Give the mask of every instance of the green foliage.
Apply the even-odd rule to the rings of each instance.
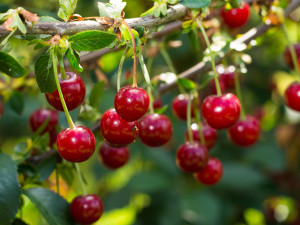
[[[107,17],[116,19],[117,18],[121,17],[121,14],[126,5],[126,2],[124,2],[121,0],[110,0],[110,2],[105,4],[101,2],[98,2],[99,13],[101,17]]]
[[[99,81],[101,82],[96,83],[91,91],[89,98],[89,103],[92,107],[97,108],[97,107],[99,104],[104,88],[104,81]]]
[[[208,7],[210,5],[211,1],[212,0],[183,0],[179,3],[189,8],[201,8]]]
[[[78,0],[59,0],[59,2],[60,8],[58,12],[58,16],[65,21],[68,21],[70,16],[72,15],[76,8]]]
[[[70,46],[66,53],[66,56],[72,68],[77,71],[82,72],[83,70],[82,66],[80,64],[80,57],[78,53],[71,47]]]
[[[24,100],[24,96],[20,92],[14,91],[10,97],[9,101],[8,102],[12,110],[16,113],[20,115],[22,114],[25,106]]]
[[[48,178],[54,170],[56,166],[57,161],[55,157],[49,157],[39,162],[39,163],[36,167],[37,172],[38,176],[38,180],[40,181],[44,181],[44,180],[48,179]]]
[[[21,66],[13,57],[6,53],[2,51],[0,51],[0,72],[12,77],[17,78],[21,77],[27,74],[29,72]]]
[[[183,88],[189,90],[195,90],[196,88],[196,84],[191,80],[183,78],[179,78],[177,81],[177,84],[181,86]]]

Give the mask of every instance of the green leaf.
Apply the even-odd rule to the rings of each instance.
[[[40,17],[39,18],[39,22],[60,22],[60,21],[52,17],[48,16],[42,16]]]
[[[85,31],[74,35],[69,38],[70,43],[71,42],[73,49],[79,52],[82,51],[93,51],[104,48],[108,46],[117,39],[115,34],[113,34],[101,31]]]
[[[105,3],[98,2],[99,13],[101,17],[107,17],[116,19],[117,18],[121,17],[121,14],[126,5],[126,2],[124,2],[121,0],[110,0],[110,2],[105,4]]]
[[[31,40],[28,44],[28,45],[32,45],[35,44],[34,50],[40,49],[44,47],[50,46],[48,43],[42,40],[38,39],[33,39],[35,40]]]
[[[178,84],[179,85],[184,88],[190,90],[192,90],[196,89],[196,84],[191,80],[183,78],[178,78],[177,82]]]
[[[73,166],[69,164],[57,164],[57,169],[59,174],[62,178],[67,184],[70,188],[71,187],[74,181],[74,171],[73,173],[74,169]]]
[[[104,85],[104,81],[102,81],[98,82],[98,83],[94,85],[93,89],[91,91],[89,98],[89,103],[92,107],[97,108],[99,102],[102,94],[103,93]]]
[[[166,16],[167,14],[167,4],[165,3],[161,3],[155,2],[154,5],[153,9],[153,13],[154,17],[160,17],[162,14],[162,16]]]
[[[154,7],[151,8],[145,12],[141,14],[141,18],[142,17],[153,15],[154,9]]]
[[[36,168],[37,170],[38,175],[39,175],[38,179],[39,181],[43,181],[47,179],[51,174],[54,170],[56,166],[56,163],[57,161],[55,157],[48,157],[39,163]]]
[[[21,190],[20,185],[17,179],[17,168],[14,162],[11,157],[5,154],[0,153],[0,210],[1,211],[0,216],[1,225],[10,225],[15,217],[19,207],[20,203]]]
[[[58,16],[62,19],[66,21],[68,21],[69,17],[70,16],[72,15],[76,8],[77,2],[79,0],[59,0],[60,10],[59,8]]]
[[[29,225],[22,220],[20,219],[15,219],[12,224],[13,225]]]
[[[180,3],[181,4],[189,8],[201,8],[208,7],[210,5],[211,1],[212,0],[184,0],[180,1]]]
[[[72,68],[77,71],[82,72],[83,70],[82,66],[80,64],[80,57],[78,53],[71,48],[73,47],[71,47],[67,50],[66,55],[66,56]]]
[[[26,142],[21,142],[19,143],[14,147],[13,158],[16,164],[20,164],[22,162],[31,154],[32,150],[30,147],[29,148]]]
[[[15,91],[10,97],[10,98],[8,102],[9,105],[12,110],[19,115],[21,115],[23,112],[25,106],[24,99],[24,95],[22,93]]]
[[[160,114],[162,114],[168,109],[168,105],[166,105],[161,108],[155,110],[155,113]]]
[[[24,190],[24,193],[33,203],[48,223],[50,225],[68,225],[75,224],[72,220],[70,215],[68,202],[63,198],[54,192],[47,189],[41,188],[32,188]]]
[[[21,66],[13,57],[6,53],[2,51],[0,51],[0,72],[1,72],[9,76],[16,78],[22,77],[28,73],[28,71]]]
[[[18,13],[17,12],[13,14],[13,21],[11,25],[10,26],[11,28],[18,27],[19,30],[24,34],[26,34],[27,31],[25,26]]]
[[[56,85],[55,80],[52,63],[52,60],[49,54],[45,54],[47,55],[42,55],[38,57],[35,64],[35,68],[36,80],[41,92],[44,93],[51,93],[57,89]]]

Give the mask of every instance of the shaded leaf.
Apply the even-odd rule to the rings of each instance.
[[[71,47],[67,50],[66,55],[66,56],[72,68],[76,70],[77,71],[82,72],[83,70],[82,66],[80,64],[80,57],[76,51],[74,51]]]
[[[23,112],[25,105],[24,101],[24,97],[22,93],[18,92],[15,91],[10,97],[9,101],[8,102],[9,105],[12,110],[19,115],[21,115]]]
[[[21,77],[27,74],[28,71],[21,66],[13,57],[6,53],[2,51],[0,51],[0,72],[12,77],[17,78]]]
[[[199,8],[208,7],[210,5],[211,1],[212,0],[184,0],[180,1],[180,3],[181,4],[189,8]]]
[[[183,78],[178,78],[177,82],[178,84],[179,85],[184,88],[189,90],[193,90],[197,88],[196,87],[195,83],[191,80]]]
[[[92,107],[97,108],[97,107],[102,95],[104,86],[104,81],[99,81],[98,83],[94,85],[93,89],[91,91],[89,98],[89,103]]]
[[[38,179],[39,181],[43,181],[47,179],[51,174],[54,170],[56,166],[56,163],[57,161],[55,157],[48,157],[39,163],[36,168],[37,170],[38,175],[39,175]]]

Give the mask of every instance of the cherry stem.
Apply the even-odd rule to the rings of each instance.
[[[241,108],[241,118],[242,120],[245,119],[245,112],[243,103],[241,90],[239,76],[239,72],[238,74],[237,70],[235,70],[234,75],[234,80],[236,93],[238,98],[240,102]]]
[[[211,49],[211,45],[208,38],[204,28],[202,24],[198,19],[197,22],[200,28],[202,34],[204,38],[208,49],[210,54],[211,62],[214,76],[216,87],[218,97],[219,96],[223,95],[222,94],[219,82],[218,77],[216,70],[214,55],[214,54]]]
[[[56,174],[56,185],[57,193],[60,194],[60,192],[59,185],[60,187],[59,180],[59,173],[56,165],[55,176]]]
[[[205,147],[205,139],[203,133],[202,125],[200,117],[200,113],[198,108],[199,102],[197,91],[194,92],[194,97],[193,102],[194,100],[194,106],[193,108],[195,116],[195,119],[198,126],[198,130],[200,139],[203,146],[204,145]]]
[[[190,143],[193,143],[193,137],[191,127],[191,111],[192,113],[191,109],[192,103],[191,105],[192,101],[192,92],[189,94],[188,95],[187,111],[187,126],[189,138]]]
[[[130,34],[132,40],[134,55],[134,71],[133,82],[132,86],[135,87],[137,87],[137,57],[136,44],[134,36],[132,31],[130,27],[126,21],[127,20],[123,20],[123,23],[126,27]]]
[[[148,85],[147,90],[149,96],[150,104],[149,105],[150,113],[152,114],[156,113],[154,112],[153,101],[154,101],[153,98],[151,86],[150,88]]]
[[[74,129],[75,127],[65,102],[62,92],[58,77],[57,68],[57,53],[56,51],[58,50],[56,46],[52,49],[51,53],[53,66],[55,80],[57,88],[62,105],[68,122],[69,126],[70,129]]]
[[[59,63],[61,75],[61,79],[63,79],[63,80],[68,78],[65,71],[64,65],[63,58],[61,54],[57,54],[57,56]]]
[[[86,189],[85,189],[83,180],[79,165],[78,163],[74,163],[75,168],[79,179],[80,187],[81,185],[82,194],[85,195],[87,194]]]
[[[120,86],[121,80],[121,76],[123,65],[124,62],[128,51],[128,46],[126,45],[125,49],[121,58],[118,70],[117,81],[117,91],[119,91],[121,84]]]
[[[282,26],[283,30],[287,43],[288,41],[288,44],[291,55],[294,67],[295,70],[298,75],[300,76],[299,64],[298,63],[296,52],[294,47],[293,44],[292,44],[287,32],[286,26],[283,23]]]

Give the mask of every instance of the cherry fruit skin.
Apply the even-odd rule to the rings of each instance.
[[[206,185],[213,185],[217,183],[221,180],[223,173],[223,166],[219,159],[211,157],[210,158],[208,161],[207,165],[202,171],[195,173],[194,174],[195,179],[200,182]]]
[[[286,63],[289,67],[293,69],[294,68],[294,64],[293,63],[292,57],[289,46],[288,45],[285,49],[284,54],[284,58]],[[293,45],[293,46],[295,50],[297,59],[298,60],[298,64],[300,64],[300,43],[296,44]]]
[[[101,146],[100,146],[98,154],[100,162],[106,167],[110,169],[116,169],[121,167],[127,163],[129,159],[130,154],[128,148],[126,147],[115,147],[111,146],[104,142],[102,142]]]
[[[299,111],[300,111],[300,83],[298,82],[294,82],[286,89],[284,97],[285,97],[285,102],[288,107],[294,110]]]
[[[158,109],[162,108],[163,106],[162,100],[160,99],[156,99],[153,103],[153,107],[155,110]]]
[[[237,124],[232,127],[228,129],[228,135],[232,142],[239,146],[247,147],[256,143],[260,136],[261,130],[260,123],[258,119],[256,117],[248,115],[249,116],[246,116],[245,120],[240,120]]]
[[[119,90],[116,95],[114,101],[114,103],[115,109],[119,116],[123,119],[130,122],[136,121],[142,117],[148,110],[150,101],[147,93],[144,89],[137,87],[133,87],[129,85],[127,85]]]
[[[186,172],[192,173],[200,171],[206,167],[209,158],[209,154],[208,151],[205,146],[201,145],[201,144],[196,142],[192,143],[186,142],[186,143],[180,146],[177,151],[176,158],[176,162],[179,168]]]
[[[91,224],[99,220],[102,215],[103,211],[103,204],[100,198],[96,195],[86,195],[82,196],[82,195],[75,198],[74,198],[70,205],[70,210],[72,218],[77,222],[81,224]]]
[[[29,123],[31,128],[33,132],[35,132],[43,125],[45,121],[49,118],[49,120],[46,126],[42,132],[40,133],[43,134],[47,132],[52,133],[56,133],[56,127],[58,124],[58,112],[54,110],[42,109],[36,109],[30,116]]]
[[[186,94],[181,94],[177,96],[176,96],[173,101],[172,104],[172,110],[175,115],[176,116],[180,119],[182,120],[186,120],[187,118],[187,108],[188,100],[189,96]],[[191,111],[191,117],[194,118],[194,115],[193,104],[192,102]],[[199,106],[200,108],[200,105]]]
[[[223,65],[219,65],[217,68],[217,71],[220,76],[220,79],[224,84],[227,90],[228,89],[234,89],[235,87],[235,72],[236,68],[233,66],[232,65],[228,67],[224,67]],[[239,77],[240,79],[240,76]]]
[[[117,113],[115,109],[108,109],[103,115],[100,122],[100,130],[103,138],[109,145],[116,146],[125,146],[131,143],[135,140],[138,135],[139,126],[138,121],[130,122],[123,120]]]
[[[214,96],[216,95],[208,96],[204,101],[202,107],[202,113],[203,117],[209,126],[215,129],[225,129],[231,127],[237,123],[239,119],[241,107],[238,98],[234,95],[230,93],[220,96]]]
[[[81,105],[84,100],[86,91],[85,83],[81,77],[75,73],[71,72],[66,72],[66,74],[68,78],[66,79],[61,79],[61,74],[59,74],[59,80],[66,105],[69,111],[70,111],[76,108]],[[55,109],[60,111],[64,111],[63,108],[62,104],[60,100],[58,90],[53,91],[55,92],[50,93],[46,93],[46,97],[49,104],[55,108]]]
[[[217,138],[217,134],[216,130],[212,128],[208,125],[204,123],[202,123],[202,132],[204,137],[205,143],[206,148],[209,150],[216,144]],[[201,140],[199,134],[199,128],[197,124],[195,123],[194,122],[191,126],[193,140],[198,142],[202,144],[203,145],[203,143],[201,143]],[[185,136],[185,140],[187,141],[189,140],[189,136],[188,131],[186,131]]]
[[[152,147],[156,147],[161,146],[165,144],[171,139],[173,131],[172,125],[168,117],[164,115],[158,114],[149,114],[141,119],[139,123],[139,137],[142,142],[146,145]]]
[[[210,86],[211,92],[214,96],[215,94],[216,96],[217,92],[216,84],[214,79],[213,78],[210,82]],[[222,93],[225,92],[226,88],[226,86],[225,82],[221,79],[219,77],[218,81],[219,80],[220,89]]]
[[[238,28],[242,26],[247,23],[248,20],[250,15],[250,8],[248,4],[247,3],[243,3],[245,4],[241,7],[237,8],[233,8],[229,10],[226,10],[224,6],[221,10],[221,15],[225,24],[229,27],[232,28]]]
[[[95,150],[95,138],[93,133],[87,128],[82,126],[79,126],[72,129],[68,128],[63,130],[58,134],[57,141],[57,147],[58,151],[62,158],[70,162],[78,163],[81,162],[85,161],[90,158],[93,154]]]

